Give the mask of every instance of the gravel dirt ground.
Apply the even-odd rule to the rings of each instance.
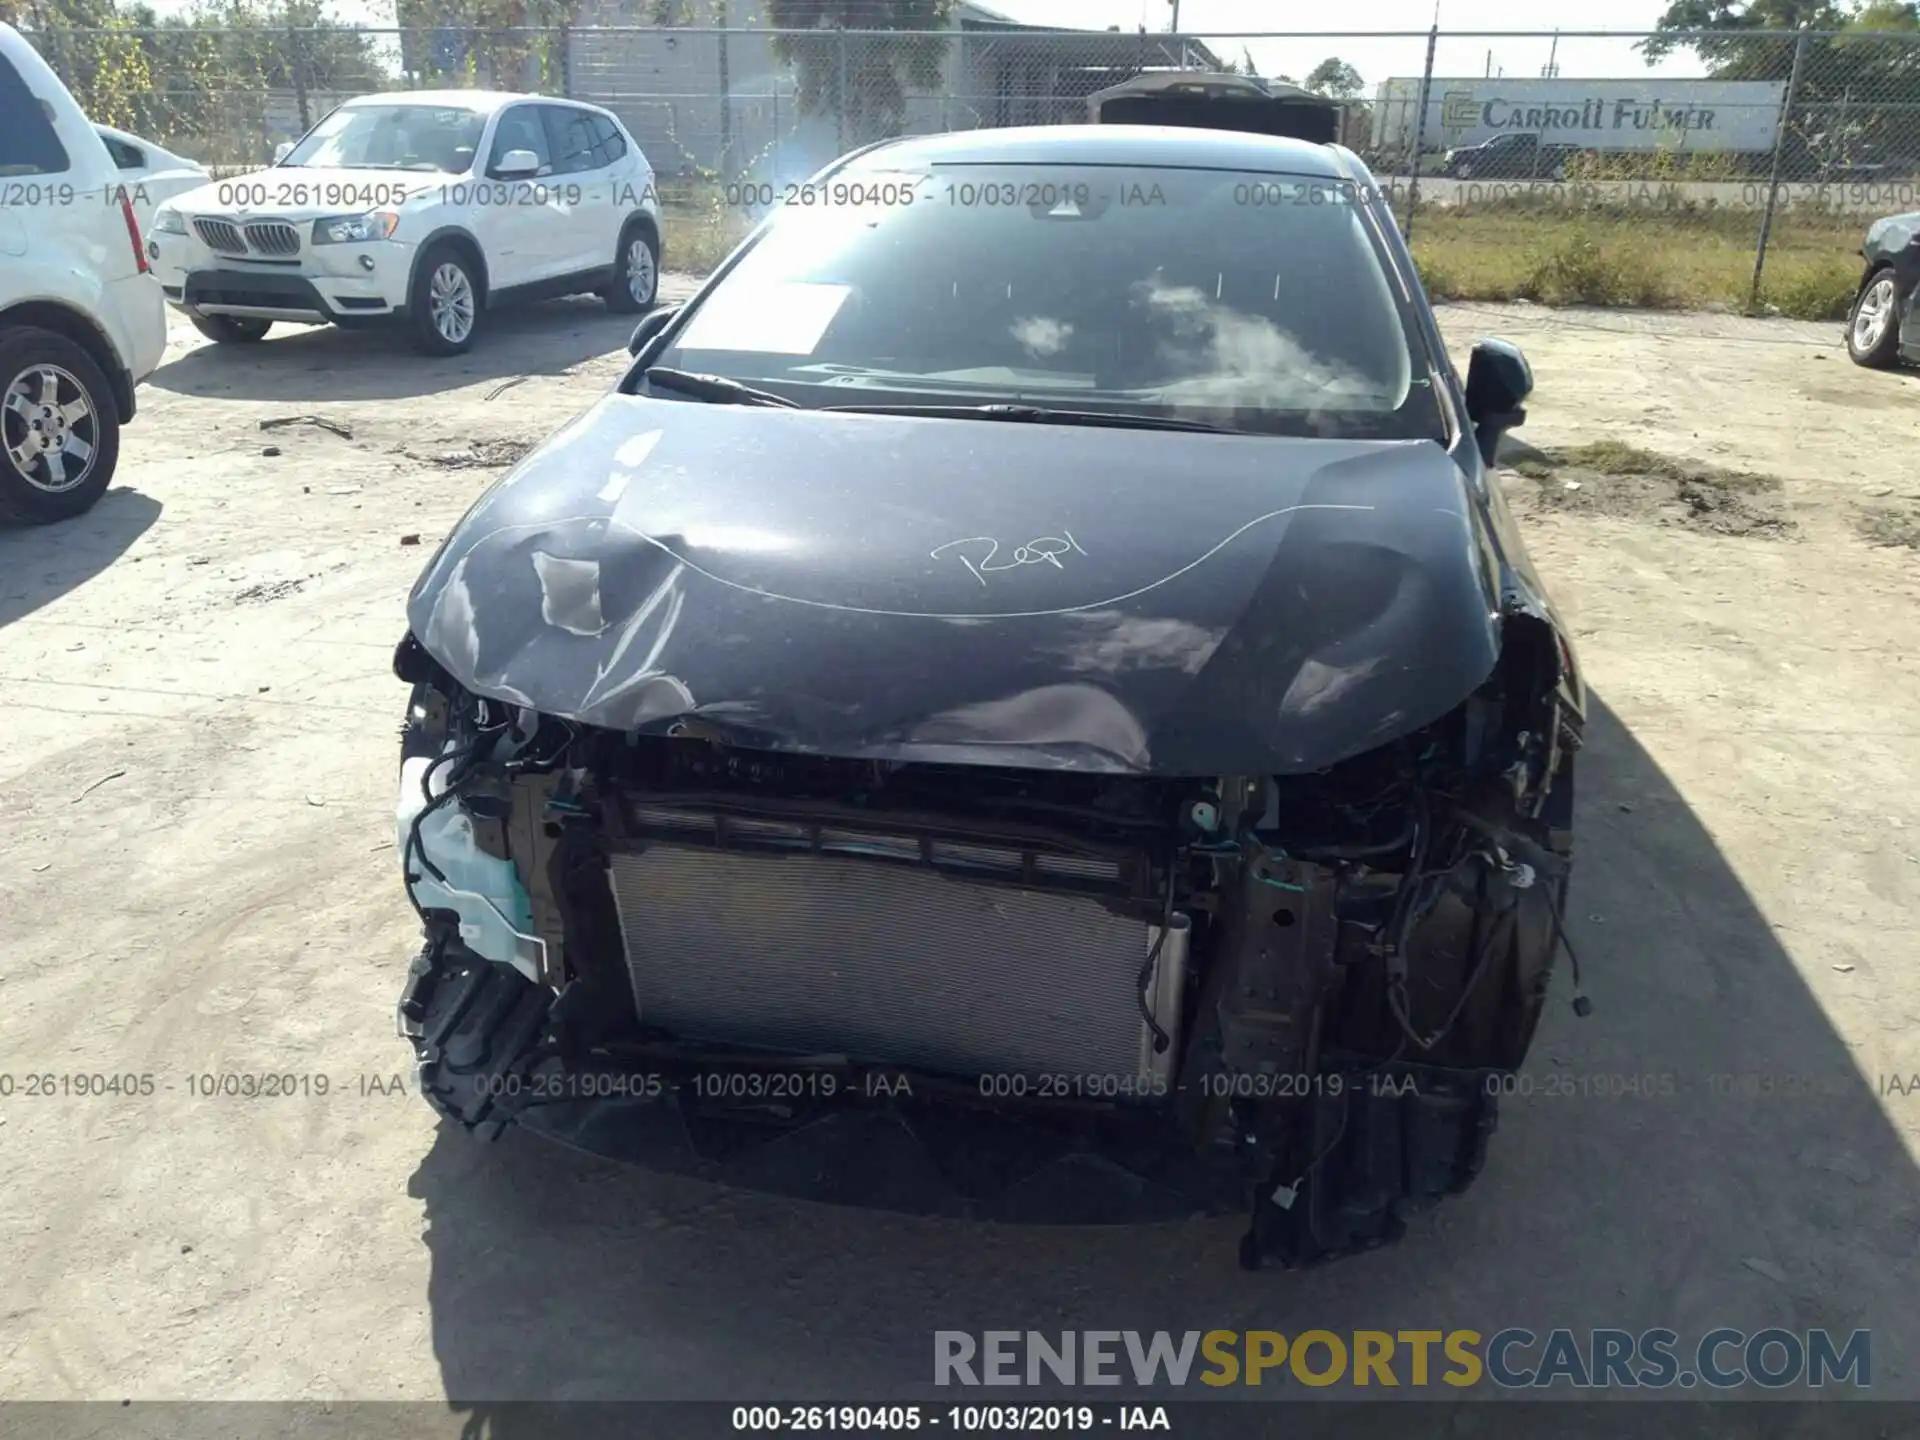
[[[987,1228],[813,1208],[625,1170],[513,1135],[488,1148],[441,1130],[413,1087],[392,1009],[415,935],[390,840],[402,689],[388,670],[406,591],[437,540],[501,467],[615,381],[629,324],[584,301],[508,315],[467,359],[425,363],[375,337],[311,331],[219,352],[182,327],[129,432],[116,488],[82,521],[0,536],[0,673],[8,698],[0,783],[0,1071],[18,1078],[0,1105],[0,1397],[29,1398],[457,1399],[477,1409],[506,1398],[933,1398],[933,1329],[1626,1327],[1872,1328],[1875,1395],[1920,1398],[1920,974],[1920,712],[1914,551],[1869,545],[1860,515],[1920,501],[1920,379],[1851,367],[1831,325],[1446,306],[1450,344],[1497,332],[1527,346],[1539,384],[1524,440],[1545,453],[1605,441],[1780,482],[1764,499],[1784,523],[1715,534],[1678,495],[1583,508],[1555,500],[1609,476],[1539,464],[1508,480],[1538,564],[1576,631],[1594,693],[1571,926],[1596,1010],[1578,1021],[1559,993],[1476,1189],[1415,1226],[1401,1245],[1305,1275],[1239,1272],[1235,1222],[1084,1233]],[[290,1074],[310,1093],[275,1100],[197,1096],[193,1075]],[[25,1096],[29,1076],[152,1075],[153,1094]],[[1640,1096],[1604,1094],[1615,1075],[1660,1076]]]

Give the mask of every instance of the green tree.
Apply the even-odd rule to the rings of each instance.
[[[1356,99],[1364,92],[1364,82],[1355,68],[1336,57],[1329,57],[1321,62],[1309,72],[1302,86],[1316,93],[1344,102]]]
[[[1920,7],[1910,0],[1872,0],[1847,6],[1830,0],[1673,0],[1651,36],[1638,46],[1650,65],[1679,49],[1692,49],[1715,79],[1783,81],[1791,76],[1796,45],[1792,37],[1754,35],[1755,31],[1790,31],[1806,24],[1809,32],[1792,115],[1788,117],[1788,167],[1792,171],[1859,158],[1873,152],[1920,156]]]
[[[397,21],[403,30],[403,68],[423,84],[564,92],[568,84],[566,69],[566,28],[573,23],[578,7],[576,0],[395,0]]]
[[[769,22],[776,30],[817,32],[809,34],[779,33],[773,39],[774,52],[796,71],[800,104],[807,113],[835,115],[843,122],[845,144],[854,145],[895,132],[903,122],[907,90],[937,91],[944,87],[945,32],[954,0],[769,0]],[[832,32],[845,30],[916,32],[922,33],[840,35]]]
[[[375,88],[385,81],[370,37],[325,17],[317,0],[215,0],[184,15],[158,16],[150,5],[103,0],[0,0],[0,16],[19,26],[48,59],[91,119],[142,134],[213,164],[260,162],[271,95]]]
[[[1656,33],[1637,45],[1650,66],[1678,49],[1692,49],[1707,66],[1714,79],[1784,79],[1790,70],[1793,46],[1791,40],[1755,37],[1742,32],[1794,30],[1803,23],[1816,30],[1836,30],[1845,24],[1851,12],[1829,0],[1673,0],[1655,25]],[[1702,31],[1719,33],[1697,37],[1675,36],[1677,31]]]
[[[142,35],[161,85],[143,103],[153,117],[142,130],[210,163],[258,164],[266,160],[273,132],[312,123],[343,96],[386,88],[392,81],[368,34],[326,18],[319,0],[203,0],[187,15],[157,19],[143,6]]]
[[[1811,97],[1829,96],[1846,89],[1909,87],[1920,75],[1920,8],[1909,0],[1874,0],[1850,8],[1821,0],[1673,0],[1651,36],[1638,46],[1650,65],[1678,49],[1692,49],[1706,64],[1713,78],[1731,80],[1784,80],[1791,74],[1795,43],[1790,36],[1756,36],[1746,32],[1795,30],[1804,23],[1812,32],[1835,32],[1810,36],[1801,76],[1801,89]],[[1690,30],[1714,33],[1688,36],[1671,33]]]
[[[224,29],[247,68],[271,87],[357,92],[382,86],[389,79],[367,33],[326,17],[322,0],[223,0],[202,6],[190,22],[193,29]]]
[[[57,72],[88,116],[97,122],[129,129],[139,115],[139,97],[153,93],[157,84],[148,53],[129,17],[111,0],[0,0],[0,19],[17,27]]]

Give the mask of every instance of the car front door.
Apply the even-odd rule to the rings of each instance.
[[[573,274],[613,264],[619,227],[612,219],[612,179],[607,157],[592,112],[579,107],[552,103],[541,106],[554,163],[553,206],[556,233],[562,237],[562,254],[557,273]]]
[[[525,103],[509,106],[498,115],[479,181],[474,187],[470,221],[486,247],[491,289],[496,291],[523,285],[558,274],[565,241],[556,232],[551,204],[553,183],[551,148],[538,104]],[[534,175],[506,176],[499,169],[508,154],[516,150],[532,151],[541,164]]]
[[[1510,178],[1516,171],[1519,155],[1519,137],[1509,134],[1495,137],[1487,146],[1483,158],[1483,174],[1489,178]]]

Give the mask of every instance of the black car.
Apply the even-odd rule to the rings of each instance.
[[[1862,247],[1863,275],[1847,319],[1846,342],[1850,357],[1859,365],[1875,368],[1893,368],[1902,361],[1920,361],[1920,317],[1915,310],[1916,282],[1920,282],[1920,211],[1881,218],[1869,228]]]
[[[780,1194],[960,1217],[1092,1224],[1244,1211],[1243,1264],[1300,1264],[1394,1239],[1407,1212],[1465,1187],[1481,1167],[1499,1093],[1529,1051],[1561,934],[1583,682],[1488,467],[1533,382],[1517,349],[1482,341],[1463,381],[1450,362],[1406,249],[1364,166],[1339,147],[1204,130],[1110,125],[996,130],[893,141],[846,156],[745,242],[686,305],[642,322],[626,378],[482,495],[417,581],[394,669],[413,688],[403,739],[399,848],[426,937],[399,1004],[426,1096],[452,1121],[488,1134],[513,1121],[601,1153]]]
[[[1581,152],[1581,146],[1543,142],[1537,133],[1512,132],[1498,135],[1477,144],[1446,150],[1440,170],[1441,176],[1463,180],[1481,179],[1565,181],[1570,161]]]

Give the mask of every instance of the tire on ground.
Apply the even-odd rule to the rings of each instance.
[[[256,343],[264,339],[273,322],[259,318],[213,314],[207,315],[189,314],[189,321],[200,334],[217,343],[238,344]]]
[[[414,348],[423,354],[440,357],[464,353],[470,349],[481,328],[485,312],[480,269],[468,247],[447,239],[433,243],[420,257],[414,273],[404,324]],[[448,267],[456,267],[464,281],[471,308],[471,318],[464,335],[450,340],[436,324],[433,308],[435,279]]]
[[[118,463],[120,423],[117,400],[107,376],[87,349],[62,334],[32,326],[0,329],[0,396],[37,365],[55,366],[77,386],[88,408],[91,450],[80,482],[56,490],[30,479],[14,459],[13,448],[31,437],[33,420],[14,411],[0,411],[0,434],[7,442],[0,449],[0,520],[31,524],[47,523],[77,516],[92,508],[109,486]]]
[[[1869,368],[1888,369],[1897,366],[1900,340],[1900,312],[1907,296],[1892,268],[1883,266],[1867,279],[1849,310],[1846,325],[1846,342],[1850,357],[1855,363]],[[1862,305],[1877,291],[1884,291],[1887,310],[1885,323],[1876,341],[1870,345],[1863,346],[1856,342],[1856,324]]]
[[[657,302],[659,285],[659,244],[641,221],[633,220],[622,232],[616,253],[613,279],[600,295],[610,310],[617,314],[638,314],[650,309]],[[644,245],[646,266],[651,279],[643,298],[634,296],[632,285],[634,247]]]

